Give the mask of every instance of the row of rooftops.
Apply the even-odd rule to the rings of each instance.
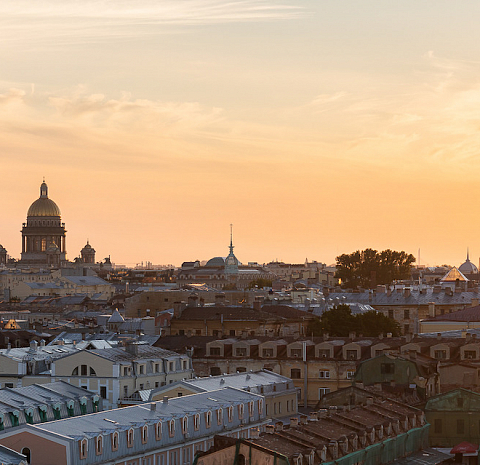
[[[182,347],[193,347],[193,358],[227,358],[290,359],[297,359],[302,360],[305,345],[307,359],[362,360],[368,359],[385,353],[398,354],[421,357],[426,361],[443,360],[463,360],[480,361],[480,339],[474,331],[473,334],[467,333],[464,338],[454,337],[431,337],[423,336],[362,338],[330,337],[313,337],[305,340],[290,338],[273,339],[269,337],[257,337],[253,339],[246,339],[234,338],[220,339],[204,336],[167,336],[159,339],[155,345],[163,347],[171,347],[178,350]]]

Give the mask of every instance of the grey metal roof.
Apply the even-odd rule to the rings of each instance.
[[[256,400],[260,396],[244,391],[228,387],[220,390],[168,399],[168,402],[155,402],[156,410],[151,410],[150,404],[143,404],[64,419],[30,426],[39,430],[56,434],[73,439],[96,436],[100,433],[115,429],[126,430],[138,424],[151,423],[161,420],[165,421],[174,418],[179,418],[191,413],[204,412],[224,406]]]
[[[23,462],[23,463],[27,464],[27,460],[26,456],[15,451],[0,444],[0,463],[3,465],[17,465]]]
[[[137,345],[137,354],[133,354],[122,348],[93,349],[88,352],[90,352],[112,361],[129,361],[143,359],[156,359],[180,355],[175,352],[145,344],[143,345]]]
[[[427,448],[420,451],[414,453],[406,457],[391,462],[391,465],[434,465],[439,464],[448,459],[452,458],[454,456],[451,454],[446,454],[438,450],[431,448]]]

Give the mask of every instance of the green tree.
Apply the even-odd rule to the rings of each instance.
[[[307,330],[307,335],[312,336],[320,336],[326,333],[332,336],[347,337],[352,332],[370,337],[375,337],[381,334],[392,333],[393,336],[400,336],[400,326],[396,321],[374,310],[359,314],[353,315],[349,306],[345,304],[341,304],[326,311],[322,314],[321,318],[317,318],[308,325]]]
[[[336,258],[336,277],[341,279],[342,287],[350,288],[365,287],[370,287],[377,284],[391,284],[394,280],[408,279],[410,276],[410,271],[415,260],[414,256],[403,251],[399,252],[388,249],[381,252],[371,249],[366,249],[362,251],[356,251],[350,254],[342,254]]]

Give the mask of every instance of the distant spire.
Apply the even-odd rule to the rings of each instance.
[[[234,250],[233,242],[233,224],[230,224],[230,232],[231,237],[229,249],[230,249],[230,254],[234,255],[233,254],[233,248]]]
[[[40,197],[43,198],[48,198],[48,189],[47,185],[45,181],[45,177],[43,177],[43,181],[40,187]]]
[[[470,261],[469,258],[469,247],[467,247],[467,257],[466,261]]]

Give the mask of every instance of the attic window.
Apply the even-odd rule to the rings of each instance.
[[[382,363],[381,366],[381,373],[384,374],[394,374],[395,372],[395,364],[393,363]]]

